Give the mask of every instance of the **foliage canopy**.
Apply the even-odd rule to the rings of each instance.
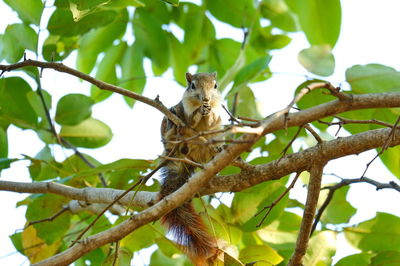
[[[298,59],[302,66],[316,77],[300,84],[296,92],[313,83],[323,81],[335,71],[335,60],[332,51],[339,38],[341,26],[341,6],[339,0],[264,0],[260,1],[244,0],[204,0],[199,4],[174,0],[57,0],[51,5],[40,0],[4,0],[18,15],[21,22],[9,25],[0,36],[0,61],[13,64],[25,59],[25,54],[50,62],[59,62],[72,55],[76,56],[76,69],[97,79],[139,94],[145,89],[147,76],[151,75],[144,70],[144,59],[151,62],[152,75],[160,76],[172,69],[175,81],[185,87],[185,73],[190,67],[200,72],[219,72],[219,90],[224,92],[227,107],[237,116],[259,119],[266,117],[258,110],[252,84],[267,80],[275,74],[268,67],[274,50],[284,49],[291,41],[291,33],[303,32],[311,46],[299,52]],[[49,181],[77,188],[99,188],[104,187],[125,190],[156,166],[159,160],[130,159],[116,158],[115,162],[104,164],[78,151],[61,162],[55,159],[52,149],[54,145],[75,149],[84,148],[101,148],[113,138],[112,128],[92,116],[92,107],[109,98],[113,92],[92,85],[89,95],[68,93],[57,102],[52,101],[51,91],[41,87],[41,69],[31,66],[21,69],[25,74],[3,73],[0,82],[0,170],[12,167],[12,163],[19,160],[30,160],[29,172],[33,182]],[[276,205],[260,226],[261,215],[256,215],[281,196],[292,179],[287,176],[276,180],[260,183],[234,194],[230,207],[223,203],[211,205],[212,196],[193,200],[200,212],[206,210],[205,220],[209,221],[217,237],[224,240],[233,251],[232,266],[257,261],[262,265],[286,265],[293,253],[302,219],[293,209],[304,210],[304,204],[285,195]],[[373,218],[353,227],[348,223],[357,210],[346,199],[349,186],[337,190],[320,218],[318,230],[312,234],[304,261],[304,265],[331,265],[336,249],[336,235],[344,231],[346,240],[361,252],[344,258],[335,265],[388,265],[392,261],[400,261],[400,218],[388,213],[379,213]],[[52,221],[35,223],[10,237],[16,249],[35,263],[68,249],[71,241],[97,217],[91,210],[77,211],[65,211]],[[165,236],[165,230],[157,222],[145,224],[119,242],[117,265],[128,265],[136,252],[153,245],[158,247],[151,256],[150,265],[186,265],[188,262],[174,243]],[[391,67],[375,64],[350,66],[346,72],[346,81],[350,86],[349,94],[398,92],[400,87],[400,73]],[[295,126],[269,133],[271,137],[259,139],[252,147],[255,153],[244,152],[241,157],[251,165],[264,165],[279,159],[282,152],[296,133]],[[26,219],[28,223],[51,217],[70,203],[70,198],[48,193],[31,194],[16,206],[27,206]],[[7,129],[11,126],[34,131],[44,144],[35,157],[9,158]],[[399,108],[376,108],[350,111],[339,115],[343,118],[360,121],[374,119],[393,124],[400,114]],[[76,265],[115,265],[115,244],[109,243],[95,249],[75,261]],[[400,178],[400,147],[396,146],[380,153],[380,159],[395,177]],[[116,219],[108,219],[103,215],[85,235],[91,235],[104,231],[129,219],[128,213],[115,211]],[[243,30],[243,41],[216,37],[216,20]],[[307,109],[330,101],[334,98],[314,90],[297,103],[298,108]],[[343,128],[353,135],[382,127],[379,123],[342,123]],[[329,115],[323,119],[324,123],[310,120],[312,126],[320,135],[329,136],[327,123],[338,122],[337,118]],[[296,137],[307,148],[308,133],[302,129]],[[232,175],[240,171],[238,167],[228,166],[219,175]],[[139,187],[141,191],[158,192],[158,181],[152,185]],[[130,108],[135,106],[135,99],[123,96]],[[287,153],[299,153],[302,149],[289,147]],[[328,194],[321,193],[320,206]],[[49,110],[55,114],[54,118],[47,115]],[[136,212],[142,209],[135,207],[131,211]],[[226,254],[225,263],[230,260]]]

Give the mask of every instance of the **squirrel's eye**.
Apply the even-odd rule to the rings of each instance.
[[[195,90],[196,88],[194,84],[195,83],[191,83],[190,85],[190,89]]]
[[[217,85],[216,82],[214,88],[217,89]]]

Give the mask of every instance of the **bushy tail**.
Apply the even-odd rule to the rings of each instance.
[[[217,254],[216,239],[209,234],[199,214],[194,209],[191,203],[184,203],[183,205],[173,210],[169,213],[162,217],[161,221],[173,235],[176,241],[196,266],[200,266],[208,265],[210,260]]]

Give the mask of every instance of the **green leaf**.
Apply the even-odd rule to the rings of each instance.
[[[155,242],[164,255],[169,256],[167,257],[171,258],[176,254],[180,254],[182,253],[177,246],[177,244],[165,237],[160,237],[162,238],[157,238],[156,237]]]
[[[400,251],[400,218],[390,214],[378,212],[376,216],[372,219],[361,223],[358,226],[346,228],[344,230],[346,239],[355,247],[363,251],[380,251],[391,250]]]
[[[248,86],[244,86],[237,92],[237,96],[234,94],[227,95],[228,105],[232,111],[235,100],[235,96],[236,98],[236,114],[242,116],[257,119],[263,118],[262,117],[260,113],[260,108],[259,106],[260,104],[255,97],[253,92]]]
[[[173,72],[175,80],[179,82],[181,85],[185,86],[186,82],[185,75],[189,66],[190,62],[188,58],[188,55],[184,49],[183,44],[179,42],[179,40],[172,34],[168,34],[169,46],[170,44],[171,52],[171,64],[174,72]]]
[[[253,245],[247,246],[243,249],[240,251],[239,260],[245,264],[253,262],[268,262],[269,264],[276,265],[280,263],[283,259],[278,253],[269,246],[265,244],[263,245]]]
[[[1,34],[0,35],[0,61],[3,61],[4,60],[6,56],[4,48],[3,37],[5,35]]]
[[[8,156],[8,144],[7,131],[1,127],[0,128],[0,158],[3,158]]]
[[[115,40],[121,38],[125,32],[129,16],[128,12],[124,9],[119,12],[117,16],[113,22],[103,27],[96,29],[94,29],[84,35],[79,41],[79,45],[77,61],[77,69],[85,73],[90,73],[95,65],[99,54],[109,48]]]
[[[243,86],[250,82],[255,78],[263,71],[267,68],[272,57],[269,55],[266,56],[258,59],[247,65],[240,70],[236,76],[234,80],[234,84],[233,87],[235,88]]]
[[[210,44],[209,51],[210,54],[208,60],[211,68],[215,70],[221,78],[225,76],[226,73],[235,63],[241,48],[241,44],[231,39],[220,39],[216,40]],[[209,70],[205,69],[204,72]],[[242,65],[240,63],[240,68]],[[233,75],[232,79],[235,77]],[[230,79],[228,83],[231,81]],[[243,62],[244,65],[244,59]]]
[[[132,252],[138,251],[142,249],[150,246],[155,243],[155,238],[157,233],[150,225],[146,225],[137,229],[131,233],[121,241],[121,246],[122,246],[126,248]]]
[[[4,158],[0,158],[0,171],[4,169],[6,169],[10,167],[11,163],[12,163],[19,160],[19,159]]]
[[[357,65],[353,66],[346,71],[346,80],[351,86],[353,93],[368,93],[391,92],[398,92],[400,89],[400,73],[393,68],[387,66],[376,64],[369,64],[367,65]]]
[[[124,53],[122,57],[121,66],[122,74],[119,80],[118,84],[122,87],[130,91],[140,94],[143,92],[146,82],[146,74],[144,70],[143,64],[144,54],[143,48],[139,43],[135,42],[135,43],[127,48]],[[135,101],[133,99],[125,97],[126,102],[132,107]]]
[[[288,250],[292,251],[295,246],[296,241],[301,222],[301,217],[293,213],[287,212],[283,212],[279,218],[275,220],[269,225],[257,231],[257,235],[264,241],[271,245],[275,249],[279,251],[282,250]]]
[[[43,51],[42,49],[44,59],[48,61],[60,61],[64,59],[65,58],[78,47],[77,43],[78,41],[78,37],[76,36],[69,37],[61,36],[49,35],[45,41],[43,45]]]
[[[304,265],[332,265],[332,258],[335,254],[336,250],[336,233],[332,231],[322,231],[317,234],[310,239],[305,257],[304,258]]]
[[[105,4],[109,0],[73,0],[69,0],[70,3],[75,4],[77,9],[80,10],[93,9],[97,7]]]
[[[291,11],[284,0],[263,0],[260,4],[260,10],[263,17],[270,20],[272,26],[276,27],[288,32],[293,32],[298,31],[299,26],[296,20],[295,14]]]
[[[61,9],[57,8],[53,13],[48,22],[47,28],[52,35],[61,35],[67,37],[78,35],[85,33],[94,28],[100,27],[106,25],[110,23],[114,20],[117,15],[117,12],[113,10],[99,10],[101,11],[91,13],[77,21],[74,20],[73,15],[71,11],[66,9]]]
[[[97,175],[81,177],[74,177],[75,174],[92,168],[83,161],[81,157],[74,154],[62,162],[62,167],[60,173],[61,180],[60,183],[74,187],[82,188],[80,187],[87,187],[89,183],[91,186],[95,186],[100,183],[100,179]],[[95,167],[101,165],[99,162],[92,157],[86,154],[81,153],[81,155]]]
[[[121,59],[121,57],[126,49],[126,43],[123,42],[118,45],[110,47],[106,52],[104,57],[98,66],[98,68],[95,77],[100,80],[111,84],[115,84],[117,80],[116,68],[117,64]],[[112,93],[112,91],[102,90],[93,85],[91,87],[91,97],[96,103],[104,100],[108,98]]]
[[[298,54],[298,59],[302,66],[310,72],[320,76],[329,76],[333,74],[335,66],[335,60],[333,54],[331,53],[331,49],[329,45],[317,45],[303,50]]]
[[[51,217],[62,209],[64,204],[68,203],[68,200],[60,196],[49,194],[41,195],[35,198],[28,206],[26,213],[26,219],[31,222]],[[69,212],[65,212],[51,221],[38,223],[33,225],[37,232],[37,236],[44,240],[48,245],[52,244],[56,241],[60,239],[69,228],[71,215]]]
[[[390,147],[386,150],[379,156],[382,161],[384,164],[391,172],[394,175],[399,179],[400,179],[400,146],[396,146],[394,147]]]
[[[69,94],[62,97],[59,101],[57,105],[56,114],[55,118],[56,122],[62,125],[75,125],[90,117],[91,115],[91,108],[94,103],[92,99],[86,95],[78,94]]]
[[[9,5],[12,9],[18,13],[18,15],[23,21],[28,23],[29,24],[33,23],[31,24],[39,25],[42,13],[44,6],[43,2],[40,0],[4,0],[5,3]]]
[[[162,23],[154,14],[149,12],[144,9],[137,9],[134,15],[133,22],[134,34],[136,39],[141,45],[144,49],[145,55],[149,57],[152,61],[153,71],[155,75],[160,75],[166,71],[169,66],[169,56],[170,58],[169,49],[169,45],[166,32],[162,28]]]
[[[26,25],[22,24],[11,24],[13,25],[8,25],[5,31],[5,37],[9,34],[13,37],[16,42],[14,45],[18,45],[25,49],[31,50],[32,51],[36,53],[37,47],[37,33],[30,27]]]
[[[129,6],[138,7],[144,7],[145,5],[144,3],[138,0],[112,0],[114,1],[110,1],[104,6],[112,8],[125,8]]]
[[[92,148],[96,148],[101,147],[105,145],[110,141],[112,137],[112,133],[110,128],[104,123],[98,120],[93,118],[88,119],[83,121],[79,124],[74,126],[62,126],[59,136],[63,137],[72,144],[79,147]]]
[[[350,218],[356,213],[356,209],[346,200],[347,193],[350,187],[346,186],[336,191],[330,203],[324,212],[320,220],[324,223],[336,224],[345,223],[349,222]]]
[[[145,171],[152,167],[153,161],[149,160],[129,159],[121,159],[114,162],[107,164],[102,165],[94,168],[86,169],[74,175],[74,177],[82,177],[96,175],[100,173],[104,173],[112,171],[130,169],[134,169],[142,171]]]
[[[204,55],[211,41],[215,39],[215,30],[213,24],[205,14],[205,9],[192,3],[183,2],[179,7],[179,9],[173,9],[173,17],[178,26],[184,30],[184,34],[183,43],[180,45],[171,46],[171,53],[173,53],[173,57],[181,56],[184,60],[182,68],[186,68],[197,61],[202,54]],[[183,84],[185,84],[185,80],[183,83],[178,79]],[[210,72],[210,70],[205,70]]]
[[[376,265],[395,266],[400,264],[400,252],[394,251],[383,251],[379,253],[371,259],[371,264],[369,265]]]
[[[144,11],[149,14],[152,14],[152,18],[158,21],[157,22],[157,23],[164,24],[169,24],[172,14],[171,10],[170,12],[170,7],[161,1],[159,0],[146,0],[145,5],[145,6],[146,7],[139,9]],[[172,10],[177,10],[173,8]]]
[[[254,215],[259,212],[265,207],[269,205],[284,192],[286,188],[282,183],[284,180],[274,181],[257,185],[243,191],[235,193],[232,203],[231,211],[235,222],[241,225],[241,228],[245,231],[255,231],[259,229],[256,226],[262,219],[264,212],[255,217]],[[279,217],[287,203],[288,197],[286,196],[276,205],[262,225],[263,227],[269,224]]]
[[[311,45],[321,45],[328,44],[333,48],[337,41],[340,33],[341,21],[341,9],[340,0],[327,0],[323,1],[317,0],[292,0],[295,7],[294,11],[297,13],[300,25]]]
[[[161,250],[157,249],[156,251],[152,253],[150,260],[150,265],[153,266],[182,266],[187,265],[185,257],[183,255],[179,256],[175,256],[174,258],[170,258],[164,255]]]
[[[36,32],[30,27],[26,25],[22,24],[11,24],[13,25],[8,25],[3,36],[4,54],[8,62],[13,63],[19,61],[22,57],[26,49],[33,51],[35,54],[37,51],[37,42],[38,40]]]
[[[119,248],[117,254],[114,253],[116,252],[111,253],[102,264],[102,266],[120,266],[131,265],[131,261],[133,256],[133,253],[127,249],[125,248]]]
[[[38,116],[42,118],[42,121],[46,120],[46,123],[47,119],[43,105],[43,104],[39,95],[37,91],[31,91],[27,93],[27,98],[30,104],[35,111],[38,115]],[[42,94],[47,108],[50,110],[52,106],[51,97],[51,95],[46,91],[42,89],[41,90]],[[48,129],[49,128],[47,123],[46,124],[46,129]]]
[[[17,251],[24,255],[24,249],[22,243],[22,232],[18,232],[20,233],[14,233],[14,234],[10,236],[10,240],[11,240],[14,246]]]
[[[36,181],[40,181],[45,180],[56,178],[58,176],[61,165],[55,161],[51,152],[50,148],[46,145],[34,158],[27,158],[31,160],[31,165],[29,166],[29,170],[32,180]]]
[[[254,18],[255,14],[255,8],[253,0],[231,0],[228,5],[225,0],[206,0],[206,6],[207,8],[213,16],[219,20],[227,23],[233,26],[238,28],[243,27],[249,27]]]
[[[37,126],[38,117],[36,113],[29,103],[27,96],[32,90],[28,83],[24,79],[17,77],[13,77],[9,78],[4,78],[0,79],[0,99],[2,99],[0,102],[0,120],[5,120],[10,123],[12,123],[19,127],[24,128],[33,128]]]
[[[97,249],[90,251],[92,252],[87,253],[78,260],[74,262],[75,266],[79,266],[96,265],[102,265],[102,264],[105,260],[107,258],[105,253],[103,250],[103,248],[97,248]],[[73,241],[74,239],[70,240]]]
[[[179,5],[179,0],[162,0],[162,1],[172,5],[176,7],[180,6]]]
[[[345,266],[352,265],[363,266],[367,266],[371,265],[371,259],[373,256],[373,254],[367,253],[360,253],[358,254],[354,254],[343,258],[338,261],[335,265],[336,266]]]

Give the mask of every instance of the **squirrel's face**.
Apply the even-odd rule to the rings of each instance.
[[[186,73],[186,77],[188,84],[187,88],[184,94],[183,98],[186,103],[185,105],[193,108],[193,111],[201,107],[205,107],[208,109],[215,108],[219,107],[220,103],[220,95],[217,89],[216,73],[215,72],[211,74],[207,73],[200,73],[194,74]]]

